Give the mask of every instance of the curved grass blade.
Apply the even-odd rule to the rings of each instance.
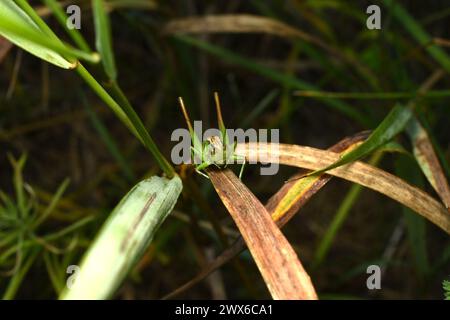
[[[54,15],[57,19],[61,26],[65,29],[67,33],[72,39],[77,46],[82,50],[88,52],[92,51],[88,44],[78,29],[75,28],[71,29],[67,28],[66,24],[68,17],[65,11],[61,8],[61,4],[55,0],[43,0],[47,7],[50,8]]]
[[[112,45],[111,32],[111,26],[108,13],[106,11],[105,4],[103,0],[92,0],[92,4],[95,28],[96,40],[96,47],[101,56],[101,60],[104,67],[106,73],[110,79],[115,81],[117,77],[117,72],[114,57]]]
[[[72,287],[65,289],[60,298],[65,299],[106,299],[112,296],[123,280],[151,242],[156,231],[174,207],[182,188],[182,183],[178,175],[170,180],[154,176],[142,181],[132,188],[128,194],[124,197],[113,211],[99,232],[95,240],[81,262],[80,270]]]
[[[397,105],[386,117],[373,132],[366,141],[356,148],[342,156],[338,161],[326,167],[319,170],[313,171],[310,175],[321,173],[357,160],[360,159],[388,142],[399,133],[403,130],[412,116],[412,112],[409,106]]]
[[[450,189],[447,180],[434,149],[428,133],[415,116],[413,118],[407,128],[407,132],[412,142],[414,155],[424,174],[441,199],[448,210],[450,210]]]
[[[446,232],[450,234],[450,215],[445,207],[439,202],[423,191],[407,183],[401,179],[385,171],[358,161],[326,171],[328,174],[342,178],[362,185],[385,195],[401,203],[423,216],[431,222]],[[263,162],[276,163],[314,170],[319,170],[330,166],[339,160],[339,155],[336,153],[309,147],[295,145],[279,144],[272,146],[272,143],[248,143],[246,144],[238,144],[235,151],[238,156],[246,157],[249,162],[255,162],[263,160]]]
[[[376,78],[371,70],[354,58],[338,48],[332,46],[318,37],[278,20],[262,16],[247,14],[220,14],[218,15],[211,15],[183,18],[170,21],[164,28],[163,32],[169,34],[202,33],[200,34],[211,33],[263,33],[290,39],[299,40],[303,42],[310,43],[326,51],[341,61],[351,66],[372,83],[376,83]]]
[[[61,56],[54,48],[60,48],[61,44],[54,40],[47,37],[24,11],[11,0],[10,0],[0,2],[0,35],[1,35],[13,43],[36,56],[53,64],[62,68],[69,69],[74,68],[74,63],[69,61]]]

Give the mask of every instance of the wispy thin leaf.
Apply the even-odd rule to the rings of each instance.
[[[106,11],[105,4],[103,0],[93,0],[92,4],[96,36],[96,47],[101,56],[102,63],[106,72],[108,76],[111,80],[115,80],[117,76],[117,72],[114,57],[112,45],[111,30],[111,25],[109,19],[109,15]]]

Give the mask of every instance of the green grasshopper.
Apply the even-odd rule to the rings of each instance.
[[[221,137],[217,136],[213,136],[209,137],[202,143],[193,128],[182,98],[179,96],[179,103],[190,133],[192,144],[191,148],[192,152],[191,157],[195,164],[195,168],[196,172],[208,178],[209,177],[201,171],[214,164],[218,168],[225,168],[230,163],[234,163],[234,161],[243,161],[238,178],[241,179],[246,161],[245,157],[236,155],[235,153],[236,143],[230,144],[229,140],[223,120],[219,98],[216,91],[214,95],[216,107],[218,124]],[[200,163],[196,163],[195,159],[200,159]]]

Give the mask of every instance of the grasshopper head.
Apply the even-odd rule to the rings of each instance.
[[[226,164],[226,158],[225,151],[222,139],[218,136],[211,136],[206,139],[205,149],[207,157],[209,158],[210,162],[215,164],[217,165],[221,165]]]

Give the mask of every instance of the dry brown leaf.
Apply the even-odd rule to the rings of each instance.
[[[247,245],[258,267],[271,294],[274,299],[318,299],[310,279],[293,249],[273,220],[265,208],[253,194],[235,175],[230,169],[219,170],[208,168],[206,171],[222,201],[230,213]]]
[[[410,122],[407,128],[407,132],[412,142],[414,155],[427,179],[440,197],[449,212],[450,210],[450,188],[428,133],[417,118],[415,116]],[[422,84],[418,91],[418,99],[423,94],[430,90],[445,74],[445,70],[439,69],[432,73],[430,77]],[[411,101],[412,105],[416,104],[417,99]]]
[[[379,192],[403,204],[421,215],[445,231],[450,234],[450,215],[442,204],[421,190],[407,183],[401,179],[385,171],[358,161],[327,171],[328,174],[348,180]],[[250,143],[246,144],[238,144],[236,148],[236,154],[240,156],[245,156],[249,162],[254,162],[258,161],[267,162],[278,162],[285,165],[294,166],[311,170],[317,170],[325,167],[339,160],[339,154],[337,153],[304,146],[281,144],[259,143]]]
[[[163,33],[167,34],[194,33],[263,33],[277,36],[285,38],[297,38],[313,44],[327,51],[339,59],[355,67],[360,73],[373,80],[376,79],[371,70],[352,57],[342,53],[339,49],[333,47],[315,36],[276,20],[261,16],[246,14],[225,14],[221,15],[215,15],[197,16],[172,20],[163,29]]]
[[[309,42],[311,42],[312,36],[304,32],[279,21],[265,17],[246,14],[238,14],[228,15],[217,15],[197,16],[179,19],[171,21],[164,27],[163,32],[168,34],[181,33],[264,33],[284,37],[297,37]]]
[[[412,141],[414,155],[428,180],[439,196],[448,210],[450,210],[450,189],[446,178],[427,132],[423,127],[418,120],[414,119],[412,123],[408,128],[408,132]]]
[[[315,177],[308,177],[308,179],[316,179],[308,181],[309,187],[301,186],[303,191],[286,201],[286,197],[290,197],[289,191],[298,187],[307,178],[299,179],[309,171],[301,169],[300,172],[290,178],[288,182],[283,185],[278,192],[271,197],[265,207],[271,213],[272,219],[276,222],[277,226],[281,227],[291,219],[306,202],[332,178],[325,173]],[[240,236],[231,246],[224,251],[210,263],[206,266],[193,278],[164,297],[163,299],[169,299],[174,297],[189,289],[201,281],[212,272],[225,264],[241,252],[245,247],[245,242]],[[341,153],[355,147],[367,138],[371,132],[365,131],[346,138],[329,148],[328,150]],[[284,204],[288,201],[288,205]]]

